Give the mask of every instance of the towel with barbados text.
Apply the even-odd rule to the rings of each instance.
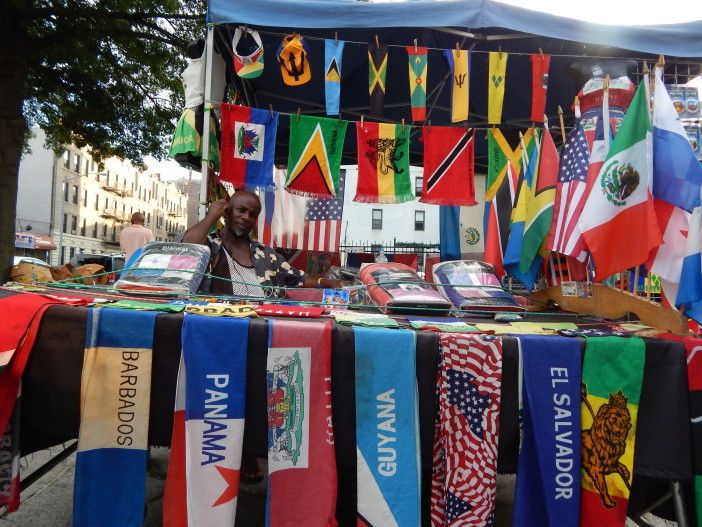
[[[582,377],[581,440],[582,444],[581,525],[585,527],[621,527],[625,525],[633,471],[634,452],[638,410],[645,362],[645,343],[641,338],[605,337],[587,338]]]
[[[337,480],[331,407],[331,322],[272,320],[269,324],[269,343],[266,378],[268,423],[268,485],[266,525],[275,526],[283,525],[328,526],[336,525],[335,514],[337,490]]]
[[[494,524],[494,519],[499,423],[500,395],[502,376],[502,342],[500,338],[475,335],[442,334],[438,380],[439,402],[439,413],[435,428],[431,498],[431,526],[459,526],[480,527]]]
[[[73,511],[73,526],[142,526],[146,487],[145,475],[147,459],[153,337],[156,312],[101,308],[92,308],[88,313],[81,385],[80,411],[81,419],[76,460]]]
[[[519,341],[522,353],[523,379],[522,383],[524,435],[519,455],[513,515],[513,527],[530,527],[536,525],[547,527],[578,527],[580,507],[580,407],[581,361],[580,342],[575,339],[556,337],[520,336]]]
[[[185,314],[182,332],[182,351],[184,370],[185,400],[185,448],[184,463],[187,522],[179,525],[234,525],[236,511],[244,427],[247,357],[249,320],[243,318],[213,317]],[[173,466],[174,476],[184,471]],[[174,419],[174,432],[179,423]],[[178,409],[176,402],[176,418]]]
[[[416,351],[416,335],[412,331],[375,328],[354,327],[355,351],[355,382],[357,469],[357,500],[358,524],[366,526],[419,526],[420,512],[420,492],[418,410],[415,357]]]

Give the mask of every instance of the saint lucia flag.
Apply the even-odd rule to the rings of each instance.
[[[272,180],[274,165],[276,136],[278,123],[278,112],[269,111],[234,105],[222,104],[221,108],[222,116],[222,149],[220,179],[230,183],[237,189],[259,189],[265,191],[271,191],[275,189]]]
[[[410,331],[354,327],[355,355],[356,425],[357,463],[357,505],[359,525],[415,526],[420,524],[420,487],[418,429],[418,409],[415,365],[415,333]]]
[[[685,130],[678,116],[668,92],[661,78],[662,68],[656,68],[653,119],[653,192],[654,196],[690,212],[696,207],[700,206],[700,188],[702,184],[702,167],[689,143]]]
[[[188,525],[234,525],[237,501],[242,447],[243,443],[248,332],[249,319],[224,318],[185,314],[182,332],[183,359],[185,367],[185,458]]]
[[[142,526],[145,501],[145,477],[147,456],[153,334],[156,311],[133,311],[105,308],[97,308],[89,310],[86,334],[86,342],[81,380],[81,421],[76,462],[73,514],[73,526]]]
[[[342,58],[344,46],[344,41],[338,41],[330,39],[325,39],[325,93],[326,111],[327,115],[338,115],[340,106],[340,84],[341,78]]]

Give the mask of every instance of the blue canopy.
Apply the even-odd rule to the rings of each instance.
[[[402,3],[367,2],[350,0],[208,0],[208,22],[216,24],[237,23],[272,27],[320,29],[414,27],[500,28],[565,40],[612,47],[641,52],[679,57],[702,57],[702,20],[684,23],[641,26],[629,26],[594,24],[504,4],[490,0],[412,0]]]

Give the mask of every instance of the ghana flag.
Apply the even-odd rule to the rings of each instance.
[[[345,135],[348,122],[340,119],[331,119],[297,115],[290,117],[290,143],[288,161],[288,172],[285,186],[287,191],[299,195],[322,198],[331,198],[337,195],[339,183],[339,173]]]
[[[645,343],[641,338],[603,337],[587,338],[582,375],[582,457],[581,527],[619,527],[625,524],[632,479],[637,418],[645,360]]]
[[[410,126],[368,122],[356,123],[357,136],[358,168],[358,180],[356,194],[353,201],[371,203],[400,203],[414,199],[411,182],[409,166],[409,144]]]

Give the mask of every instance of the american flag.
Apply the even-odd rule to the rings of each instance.
[[[432,477],[431,518],[432,526],[492,526],[494,522],[495,490],[497,467],[497,447],[498,441],[502,354],[501,339],[492,337],[476,336],[464,336],[445,334],[441,338],[441,363],[439,375],[439,419],[435,428],[434,449],[434,472]]]
[[[262,206],[258,227],[259,241],[272,247],[314,251],[339,252],[339,247],[343,209],[345,171],[341,170],[339,182],[339,195],[332,199],[314,199],[292,194],[284,190],[285,170],[276,170],[274,181],[278,190],[274,192],[266,192],[261,196]]]

